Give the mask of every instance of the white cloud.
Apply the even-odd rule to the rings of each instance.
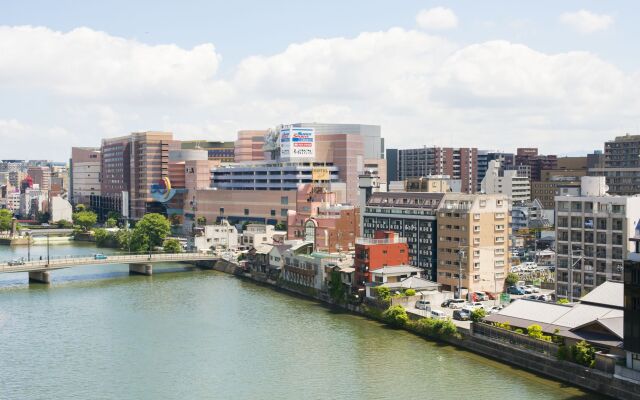
[[[587,34],[608,29],[614,22],[614,18],[605,14],[598,14],[585,10],[578,10],[580,11],[563,13],[560,17],[560,21],[578,32],[583,34]]]
[[[185,49],[172,45],[153,46],[83,28],[64,33],[42,28],[0,28],[0,127],[0,158],[17,157],[67,159],[70,146],[98,145],[101,137],[121,135],[133,131],[156,129],[174,131],[177,138],[234,139],[237,129],[258,129],[295,121],[318,121],[381,124],[388,147],[439,145],[511,149],[520,146],[538,145],[545,151],[560,152],[601,148],[603,141],[619,133],[620,126],[636,126],[640,107],[640,73],[627,73],[589,52],[543,53],[523,45],[504,41],[491,41],[464,46],[418,31],[395,28],[379,32],[365,32],[355,37],[316,39],[291,45],[279,53],[268,56],[250,56],[238,64],[228,78],[216,76],[221,58],[211,43]]]
[[[443,7],[436,7],[434,8],[421,10],[416,17],[416,21],[419,27],[429,30],[443,30],[456,28],[458,24],[458,19],[455,13],[451,9]]]

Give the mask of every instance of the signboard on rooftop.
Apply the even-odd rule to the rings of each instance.
[[[314,128],[290,127],[281,129],[280,134],[280,156],[283,161],[295,160],[305,158],[315,158],[315,135]]]
[[[315,181],[329,181],[331,177],[330,173],[329,168],[323,167],[314,167],[312,171],[312,180]]]

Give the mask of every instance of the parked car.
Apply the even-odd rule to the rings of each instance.
[[[484,309],[485,308],[484,304],[478,301],[474,302],[472,302],[468,304],[469,306],[474,308],[475,309],[480,308]]]
[[[499,296],[498,294],[490,292],[485,292],[489,300],[496,300]]]
[[[532,291],[530,292],[533,293],[539,293],[539,288],[535,286],[531,285],[525,285],[524,287],[525,291],[528,290]]]
[[[423,310],[430,311],[431,309],[430,301],[426,300],[417,300],[415,304],[415,308],[418,309]]]
[[[508,294],[517,295],[524,295],[525,293],[525,291],[520,287],[515,286],[511,286],[507,288],[507,292]]]
[[[103,260],[107,259],[107,256],[103,254],[99,253],[95,254],[94,255],[94,259],[97,260]]]
[[[497,313],[503,309],[503,306],[493,306],[487,310],[487,314],[493,314]]]
[[[464,299],[451,299],[451,301],[449,303],[448,307],[452,309],[459,309],[463,308],[466,302]]]
[[[449,307],[451,302],[454,299],[447,299],[441,303],[441,307],[446,308],[448,308]]]
[[[430,317],[434,319],[446,319],[447,317],[445,313],[443,311],[439,310],[432,310],[431,313]]]
[[[19,258],[17,259],[9,260],[8,265],[13,266],[20,265],[24,265],[25,263],[25,262],[24,258]]]
[[[474,292],[473,294],[475,295],[476,301],[486,301],[488,298],[487,294],[484,292]]]
[[[453,315],[453,319],[461,321],[465,321],[470,319],[470,312],[466,311],[468,310],[461,309],[459,310],[454,310]]]
[[[531,295],[525,295],[527,296],[523,297],[524,299],[535,300],[537,301],[539,296],[534,294],[529,294]]]
[[[540,295],[539,295],[537,299],[540,301],[542,301],[546,302],[551,301],[551,299],[550,295],[544,294]]]

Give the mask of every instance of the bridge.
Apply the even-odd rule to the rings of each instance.
[[[220,257],[212,254],[198,253],[193,252],[172,254],[162,253],[101,255],[97,257],[96,255],[86,256],[67,256],[38,260],[26,261],[17,265],[11,265],[7,262],[0,262],[0,273],[5,273],[28,272],[30,282],[50,283],[50,272],[55,270],[80,266],[93,265],[124,264],[129,264],[129,270],[130,274],[152,275],[152,265],[156,263],[173,262],[218,261]]]

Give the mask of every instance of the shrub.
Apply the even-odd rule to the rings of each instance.
[[[514,330],[514,332],[520,334],[524,334],[524,331],[522,329],[518,328]]]
[[[439,338],[448,337],[458,337],[457,326],[450,320],[438,320],[430,318],[423,318],[414,322],[410,321],[410,327],[416,332],[422,335],[426,336]]]
[[[510,273],[506,276],[505,281],[505,285],[508,286],[514,286],[520,279],[518,275],[514,273]]]
[[[588,367],[593,368],[595,364],[595,349],[589,344],[583,340],[582,341],[573,346],[571,351],[573,360],[577,363]]]
[[[166,239],[163,244],[163,248],[165,253],[181,253],[182,251],[182,247],[180,243],[177,239]]]
[[[470,317],[473,322],[478,322],[482,320],[486,317],[486,311],[482,308],[476,308],[476,309],[472,311]]]
[[[118,247],[118,243],[116,235],[101,228],[94,229],[94,236],[96,243],[97,247]]]
[[[541,326],[536,324],[533,324],[527,327],[527,329],[528,336],[529,336],[535,339],[542,339],[543,334]]]
[[[413,289],[407,289],[404,294],[406,295],[404,296],[414,296],[416,293],[417,292]]]
[[[557,300],[557,304],[568,304],[569,302],[569,300],[565,298],[564,298]]]
[[[388,324],[395,327],[402,327],[408,322],[409,318],[406,311],[403,307],[398,305],[399,306],[392,306],[390,307],[382,313],[382,319]]]
[[[390,289],[386,287],[382,286],[380,286],[376,288],[376,290],[377,296],[379,300],[387,302],[391,297]]]

